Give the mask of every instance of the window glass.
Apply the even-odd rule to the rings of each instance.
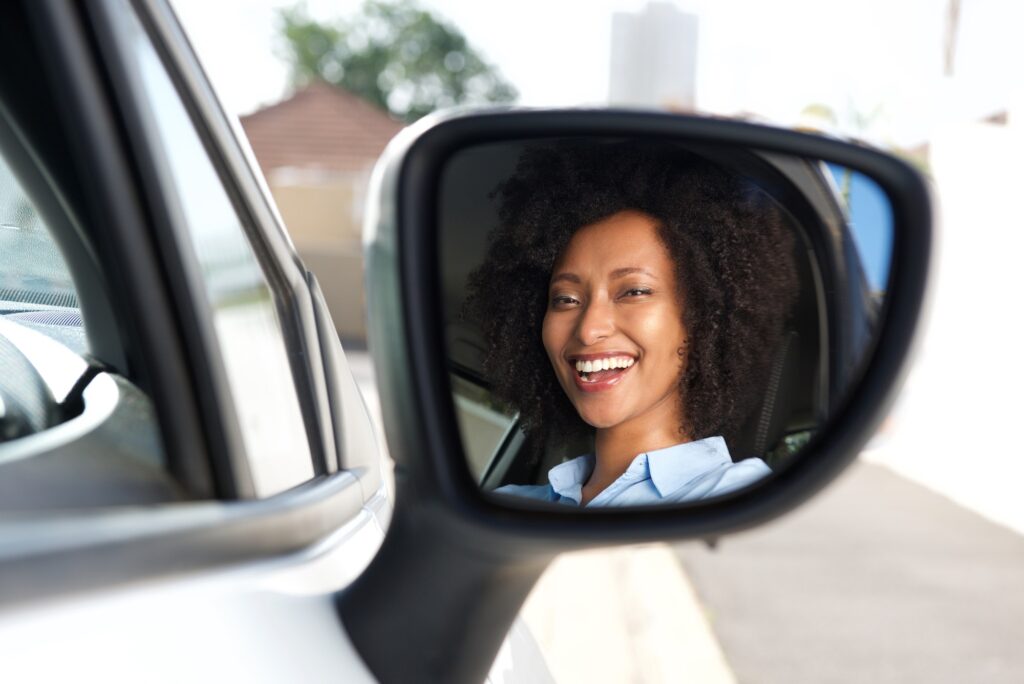
[[[456,416],[472,476],[478,482],[516,424],[517,414],[510,414],[500,408],[486,389],[453,373],[450,377],[454,395]]]
[[[4,159],[0,156],[0,306],[5,314],[13,311],[54,307],[78,308],[78,300],[65,262],[32,204],[10,170]]]
[[[248,459],[257,496],[267,496],[301,483],[314,475],[310,449],[281,325],[275,305],[274,294],[250,244],[239,217],[166,70],[134,14],[125,11],[126,28],[133,37],[138,71],[165,156],[171,181],[187,231],[186,240],[200,269],[203,291],[194,295],[206,299]]]
[[[871,290],[880,296],[886,290],[892,253],[893,220],[891,207],[883,189],[870,178],[851,169],[835,164],[828,164],[836,189],[849,221],[849,229],[863,269]]]

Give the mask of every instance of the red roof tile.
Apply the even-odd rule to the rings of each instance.
[[[391,138],[403,127],[402,123],[352,93],[318,80],[299,90],[289,98],[239,118],[264,174],[279,167],[312,168],[339,171],[360,171],[370,168]]]

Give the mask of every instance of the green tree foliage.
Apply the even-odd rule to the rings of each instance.
[[[315,22],[301,4],[279,13],[281,32],[285,40],[285,57],[291,65],[291,84],[297,87],[318,78],[345,88],[409,123],[439,108],[460,104],[504,103],[514,101],[518,94],[515,88],[503,79],[496,68],[486,62],[457,28],[416,5],[413,0],[366,0],[356,16],[329,23]]]

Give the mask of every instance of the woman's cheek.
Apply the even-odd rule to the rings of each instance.
[[[560,377],[559,370],[559,361],[563,345],[559,339],[558,323],[549,311],[545,316],[542,323],[542,342],[556,377]]]
[[[681,372],[681,360],[679,352],[684,346],[687,335],[681,319],[681,314],[675,305],[660,305],[648,308],[632,322],[632,328],[636,333],[636,337],[644,341],[643,345],[647,353],[670,365],[672,371]]]
[[[552,339],[553,335],[551,315],[550,312],[546,313],[542,322],[542,343],[549,358],[553,360],[552,347],[553,341]]]

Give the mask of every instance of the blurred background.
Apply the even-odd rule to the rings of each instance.
[[[512,6],[461,0],[389,1],[173,0],[173,4],[228,112],[238,116],[298,251],[323,284],[335,322],[372,404],[376,396],[365,341],[360,234],[369,171],[389,139],[405,125],[438,108],[461,104],[510,103],[527,106],[632,105],[727,116],[857,138],[905,157],[928,176],[937,201],[940,227],[931,312],[906,388],[887,422],[849,473],[807,506],[767,527],[724,539],[713,550],[697,543],[566,554],[546,573],[522,612],[558,681],[858,682],[863,681],[1024,681],[1024,653],[1016,642],[1024,617],[1024,447],[1015,432],[1023,407],[1019,259],[1024,243],[1024,220],[1016,203],[1024,145],[1024,42],[1018,38],[1024,4],[992,0],[863,0],[859,2],[684,0],[674,2],[521,0]]]

